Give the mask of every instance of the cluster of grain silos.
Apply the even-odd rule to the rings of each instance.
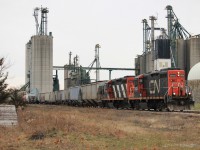
[[[137,75],[143,73],[151,72],[153,70],[153,66],[152,53],[153,52],[149,51],[148,52],[142,55],[138,55],[135,59],[135,70],[136,68],[135,74]]]
[[[185,70],[186,72],[186,74],[188,74],[190,70],[193,66],[199,62],[200,62],[200,38],[199,36],[195,36],[185,40],[181,39],[177,39],[176,41],[176,45],[177,67],[178,67]]]
[[[135,67],[138,69],[140,69],[140,73],[145,73],[150,72],[155,70],[159,70],[159,66],[160,67],[162,68],[166,63],[166,67],[169,67],[170,59],[170,45],[169,40],[165,39],[166,40],[161,39],[157,39],[155,43],[155,60],[153,60],[152,53],[152,51],[150,51],[142,55],[138,55],[138,56],[135,60]],[[183,39],[177,39],[176,42],[176,48],[175,46],[176,52],[174,58],[176,61],[176,67],[182,69],[186,71],[186,75],[187,75],[192,67],[199,62],[200,62],[200,38],[199,36],[195,36],[185,40]],[[154,65],[152,64],[154,61]]]
[[[186,71],[186,77],[192,67],[200,61],[200,35],[195,36],[191,36],[189,33],[180,23],[172,8],[169,4],[166,8],[167,12],[167,31],[163,28],[157,28],[154,26],[154,22],[157,18],[150,16],[151,24],[151,28],[148,24],[146,19],[142,20],[143,26],[143,54],[136,57],[135,62],[135,68],[139,70],[135,74],[151,72],[155,70],[159,70],[163,68],[170,68],[170,67],[182,69]],[[158,39],[154,40],[154,34],[155,30],[162,31]]]
[[[135,68],[139,70],[139,72],[136,72],[136,75],[140,74],[145,73],[151,72],[155,70],[159,70],[164,68],[168,68],[171,67],[170,52],[170,44],[169,39],[156,39],[155,42],[155,51],[149,51],[142,54],[144,55],[138,55],[136,59],[135,57]]]

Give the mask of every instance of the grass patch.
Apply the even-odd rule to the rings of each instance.
[[[200,110],[200,103],[195,103],[194,108],[194,110]]]
[[[200,115],[183,114],[173,113],[153,112],[126,110],[103,109],[93,108],[84,108],[63,106],[35,105],[30,105],[24,110],[19,110],[18,113],[19,125],[11,128],[0,126],[0,149],[17,149],[28,150],[33,149],[52,150],[56,149],[60,150],[65,149],[107,149],[111,150],[122,149],[130,150],[145,149],[200,149],[200,141],[199,137],[200,133]]]

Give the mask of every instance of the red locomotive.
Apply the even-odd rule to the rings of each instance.
[[[169,69],[162,69],[161,71],[157,71],[152,73],[139,75],[140,76],[135,77],[134,82],[134,97],[130,98],[130,100],[134,100],[131,103],[133,108],[137,108],[137,109],[141,108],[145,108],[159,110],[166,108],[170,110],[179,110],[190,109],[190,106],[195,104],[192,98],[192,94],[190,88],[186,85],[185,74],[184,70],[181,70],[176,68],[172,69],[171,68]]]
[[[100,99],[102,100],[103,106],[110,106],[112,105],[117,108],[122,107],[127,107],[128,105],[135,109],[149,109],[160,110],[164,109],[173,110],[179,110],[190,109],[191,106],[195,104],[192,98],[192,94],[190,88],[186,85],[185,74],[184,70],[182,70],[175,68],[169,69],[164,69],[152,73],[144,74],[135,77],[131,76],[127,76],[122,78],[111,80],[104,85],[104,95]]]

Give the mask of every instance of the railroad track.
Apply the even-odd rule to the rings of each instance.
[[[200,111],[198,110],[187,110],[179,111],[181,110],[171,111],[156,111],[152,109],[153,110],[137,110],[121,108],[122,109],[116,109],[118,110],[123,110],[121,111],[126,110],[131,110],[137,112],[143,112],[158,113],[180,113],[195,114],[200,114]],[[73,107],[77,108],[78,107],[66,105],[58,105],[52,104],[54,105],[50,104],[45,104],[46,105],[51,109],[52,108],[56,106],[64,106]],[[28,104],[29,106],[33,106],[42,107],[44,104]],[[104,107],[106,108],[101,108],[104,109],[110,109],[112,108],[108,108]],[[113,108],[115,109],[117,108]]]
[[[196,110],[183,110],[182,113],[189,113],[200,114],[200,111]]]

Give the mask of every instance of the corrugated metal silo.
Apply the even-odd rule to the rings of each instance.
[[[42,35],[36,35],[31,37],[31,60],[30,83],[30,88],[32,89],[37,88],[40,93],[51,92],[52,92],[53,88],[53,82],[52,78],[53,74],[53,38],[52,36]]]
[[[170,40],[168,39],[156,39],[155,44],[155,59],[169,59],[170,57]]]

